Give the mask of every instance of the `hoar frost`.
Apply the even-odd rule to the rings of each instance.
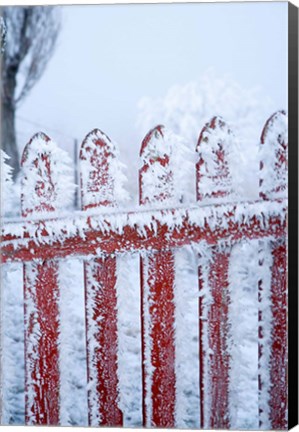
[[[192,152],[188,147],[184,139],[170,130],[163,126],[158,126],[149,132],[146,144],[141,150],[141,170],[143,166],[141,183],[142,191],[142,197],[144,202],[165,201],[174,203],[190,201],[194,200],[194,185],[191,181],[190,174],[193,170],[196,158],[195,151]]]
[[[1,148],[0,152],[1,168],[0,166],[1,172],[1,208],[0,206],[1,217],[8,213],[12,210],[13,201],[12,197],[14,192],[12,177],[12,168],[8,165],[9,157]]]
[[[259,158],[261,162],[260,171],[261,184],[260,189],[261,194],[269,198],[272,196],[286,198],[287,194],[288,175],[287,164],[288,125],[288,117],[284,111],[280,111],[273,115],[268,121],[265,127],[261,143],[259,149]]]
[[[61,149],[43,133],[40,133],[35,135],[27,145],[23,153],[22,174],[22,203],[23,213],[26,214],[35,211],[41,212],[49,209],[58,211],[68,206],[73,200],[74,188],[72,170],[70,166],[71,161],[67,153]]]
[[[82,202],[83,208],[98,206],[102,205],[107,206],[113,206],[128,201],[128,194],[125,189],[126,177],[123,172],[125,167],[119,160],[119,152],[116,143],[112,141],[102,132],[98,129],[97,129],[88,134],[82,145],[80,155],[80,167],[82,187]]]

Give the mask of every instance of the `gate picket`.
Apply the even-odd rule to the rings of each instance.
[[[26,424],[49,425],[59,425],[59,400],[60,396],[59,385],[60,380],[58,339],[59,335],[59,309],[58,262],[54,260],[38,261],[24,264],[24,307],[25,329],[25,418]],[[57,192],[53,180],[55,173],[55,167],[51,158],[51,154],[54,150],[53,143],[46,134],[40,133],[35,135],[25,147],[22,158],[22,169],[24,174],[22,181],[22,195],[21,200],[23,217],[40,213],[48,213],[56,210],[55,201]]]
[[[142,350],[143,394],[143,425],[149,427],[175,427],[175,355],[174,322],[175,311],[174,298],[174,252],[170,250],[162,250],[155,253],[150,253],[145,257],[141,257],[140,261],[141,273]],[[139,173],[140,205],[151,204],[158,202],[169,203],[173,197],[173,173],[170,166],[170,143],[166,129],[162,126],[158,126],[147,134],[143,141],[140,153],[143,163]]]
[[[229,429],[228,407],[229,383],[229,354],[227,345],[228,335],[228,316],[229,294],[228,271],[230,250],[222,250],[215,246],[212,250],[212,259],[209,272],[209,285],[211,301],[206,300],[205,296],[199,296],[199,343],[200,365],[199,375],[200,401],[200,428],[212,428]],[[232,182],[228,162],[227,154],[232,133],[226,123],[220,117],[213,117],[211,121],[205,125],[200,134],[196,150],[199,154],[199,159],[196,165],[196,188],[198,201],[211,200],[216,203],[222,198],[227,198],[232,192]],[[200,266],[198,270],[199,278],[199,290],[203,290],[202,271]],[[209,345],[205,346],[204,341]]]
[[[119,407],[119,396],[117,358],[118,347],[117,324],[116,262],[116,258],[111,256],[103,256],[84,263],[87,355],[87,361],[89,426],[123,426],[123,414]],[[116,156],[115,144],[100,130],[96,129],[87,135],[82,144],[80,153],[81,189],[82,209],[85,210],[96,207],[112,207],[116,205],[114,193],[114,173],[111,172],[113,160]]]
[[[89,414],[89,426],[123,426],[123,414],[119,407],[119,387],[117,359],[118,347],[117,322],[116,262],[116,257],[104,256],[84,262],[85,286],[86,331],[87,349],[88,404]],[[83,210],[99,207],[116,207],[114,185],[115,180],[112,165],[116,155],[115,144],[100,130],[96,129],[87,135],[82,144],[80,153],[81,197]]]
[[[266,391],[269,407],[265,406],[264,401],[260,401],[259,414],[259,424],[261,428],[265,426],[275,430],[288,428],[287,413],[288,408],[287,403],[288,388],[287,379],[287,355],[288,350],[287,325],[287,269],[286,246],[286,231],[284,237],[270,242],[272,259],[270,289],[269,293],[262,280],[259,281],[259,387],[260,395]],[[287,198],[287,119],[285,111],[280,111],[273,114],[266,123],[261,135],[260,158],[260,198],[266,200],[273,198]],[[272,319],[268,319],[269,315],[262,312],[267,308],[264,304],[267,300],[267,296],[270,300]],[[265,328],[270,328],[270,347],[264,340]],[[266,384],[267,377],[265,372],[270,368],[270,383]],[[267,365],[264,360],[265,351],[270,351]]]

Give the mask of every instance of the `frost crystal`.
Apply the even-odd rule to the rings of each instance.
[[[7,163],[9,157],[1,148],[0,152],[1,167],[1,216],[8,213],[12,210],[13,199],[13,190],[12,173],[12,169]]]
[[[72,172],[70,165],[71,161],[67,153],[59,148],[49,137],[42,133],[37,133],[25,147],[22,160],[22,207],[24,216],[34,211],[43,212],[61,210],[73,202],[73,195],[75,187],[73,183]]]
[[[190,172],[194,171],[195,153],[190,151],[184,139],[163,126],[157,126],[148,133],[143,142],[140,154],[143,167],[141,170],[141,186],[143,203],[147,203],[155,201],[161,201],[171,203],[176,203],[194,200],[194,188],[190,180]]]
[[[287,166],[288,162],[287,157],[288,131],[288,117],[284,111],[279,111],[272,116],[267,122],[262,135],[259,156],[261,162],[260,167],[260,194],[262,198],[279,197],[285,198],[287,194],[287,172],[288,174]]]
[[[128,195],[124,187],[124,185],[127,180],[124,174],[124,166],[119,160],[119,152],[116,143],[112,141],[102,132],[99,129],[95,129],[86,137],[82,145],[80,155],[81,186],[82,200],[82,204],[85,209],[90,207],[101,206],[114,206],[128,201]]]

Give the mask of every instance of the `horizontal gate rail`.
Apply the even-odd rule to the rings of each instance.
[[[80,212],[74,217],[67,217],[59,219],[51,219],[9,222],[4,225],[2,229],[1,258],[3,263],[15,261],[30,261],[34,259],[45,259],[81,256],[89,257],[98,256],[102,253],[118,253],[178,247],[205,240],[212,245],[221,240],[233,242],[246,238],[252,239],[272,236],[279,237],[284,235],[286,227],[286,200],[260,201],[234,204],[197,206],[188,209],[182,208],[177,208],[161,210],[140,210],[136,212],[124,212],[95,214],[87,216],[85,212]]]

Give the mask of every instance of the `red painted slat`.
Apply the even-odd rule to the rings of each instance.
[[[175,427],[175,353],[174,320],[175,309],[174,300],[174,253],[170,250],[162,250],[154,253],[149,253],[145,258],[141,258],[141,300],[142,322],[142,350],[143,372],[143,425],[150,427]],[[141,205],[158,202],[169,202],[173,197],[173,173],[170,166],[170,153],[167,147],[167,132],[163,126],[158,126],[147,134],[142,144],[140,155],[143,162],[143,166],[140,171],[139,181]]]
[[[59,425],[59,409],[60,403],[59,384],[60,380],[58,339],[59,335],[59,307],[58,264],[55,260],[40,261],[24,264],[24,286],[25,346],[25,418],[26,424],[48,425]],[[52,179],[54,173],[51,155],[53,148],[52,141],[45,135],[41,133],[34,136],[25,148],[22,159],[22,167],[24,174],[22,182],[22,213],[24,217],[42,212],[51,212],[55,210],[55,185]]]
[[[123,414],[119,407],[119,397],[117,355],[118,349],[117,316],[116,269],[116,257],[105,256],[84,262],[86,325],[87,356],[88,396],[89,426],[123,426]],[[114,143],[103,133],[99,130],[93,130],[85,139],[82,144],[80,154],[82,210],[86,210],[95,207],[112,207],[116,205],[114,193],[115,173],[112,168],[113,160],[116,156],[116,149]],[[87,251],[91,248],[88,244]]]
[[[230,143],[232,132],[226,123],[221,117],[215,116],[203,128],[200,133],[197,145],[196,150],[199,155],[198,161],[196,165],[196,185],[197,201],[200,201],[214,198],[218,199],[224,197],[228,197],[232,191],[232,184],[229,169],[227,153],[230,147]],[[207,187],[207,182],[210,187]]]
[[[59,297],[58,278],[58,263],[49,259],[41,264],[31,263],[24,265],[24,290],[25,312],[25,390],[26,424],[47,425],[59,425],[60,390],[59,385],[59,353],[58,346],[59,324],[59,312],[58,301]]]
[[[199,297],[199,354],[200,424],[201,428],[229,429],[230,425],[229,420],[229,356],[227,344],[228,336],[228,314],[229,294],[228,271],[230,250],[223,251],[216,246],[212,247],[212,255],[208,279],[211,302],[208,302],[204,295]],[[214,116],[211,121],[205,125],[200,134],[196,150],[200,156],[196,166],[196,180],[197,200],[201,201],[213,199],[214,203],[221,198],[228,197],[232,192],[232,183],[229,169],[227,153],[229,149],[229,142],[232,132],[223,119]],[[199,266],[199,289],[203,290],[202,270]]]
[[[287,151],[288,141],[287,116],[285,111],[278,111],[271,116],[266,122],[261,135],[260,144],[260,179],[259,184],[260,190],[259,197],[265,200],[279,196],[286,197],[287,191],[287,180],[288,164],[287,160],[288,156]],[[273,175],[269,175],[271,171]]]
[[[221,253],[214,251],[209,275],[211,294],[213,301],[208,312],[209,349],[208,360],[210,371],[210,393],[209,397],[211,402],[210,411],[210,427],[213,429],[229,429],[229,395],[228,391],[229,379],[229,353],[227,344],[229,327],[228,322],[228,308],[229,302],[228,279],[229,253]]]
[[[288,391],[287,362],[288,354],[287,321],[287,274],[286,243],[284,242],[276,242],[273,246],[272,253],[273,259],[271,283],[271,299],[273,320],[271,336],[272,336],[270,367],[270,380],[271,384],[270,391],[270,413],[271,425],[273,430],[284,430],[288,429],[287,405]]]
[[[205,346],[204,341],[205,333],[207,333],[206,324],[204,299],[202,295],[199,298],[199,392],[200,414],[200,427],[204,429],[205,421],[205,385],[206,359]],[[200,265],[198,268],[198,281],[199,291],[201,294],[204,288],[202,267]]]
[[[259,406],[259,427],[269,426],[273,429],[287,429],[288,425],[287,414],[288,409],[287,398],[288,394],[287,375],[287,353],[288,349],[287,326],[287,278],[286,237],[286,226],[279,239],[270,242],[270,247],[272,258],[270,287],[265,286],[263,280],[259,280],[259,310],[258,314],[259,320],[259,374],[258,378],[259,386],[259,391],[262,396]],[[287,186],[288,158],[287,149],[288,145],[287,130],[287,117],[285,111],[277,111],[266,122],[261,135],[260,153],[261,157],[260,166],[260,197],[266,201],[280,197],[287,198]],[[270,328],[270,351],[265,345],[264,336],[268,328]],[[265,313],[268,303],[264,303],[270,300],[271,313]],[[262,260],[259,265],[265,265]],[[268,406],[265,405],[266,398]]]

